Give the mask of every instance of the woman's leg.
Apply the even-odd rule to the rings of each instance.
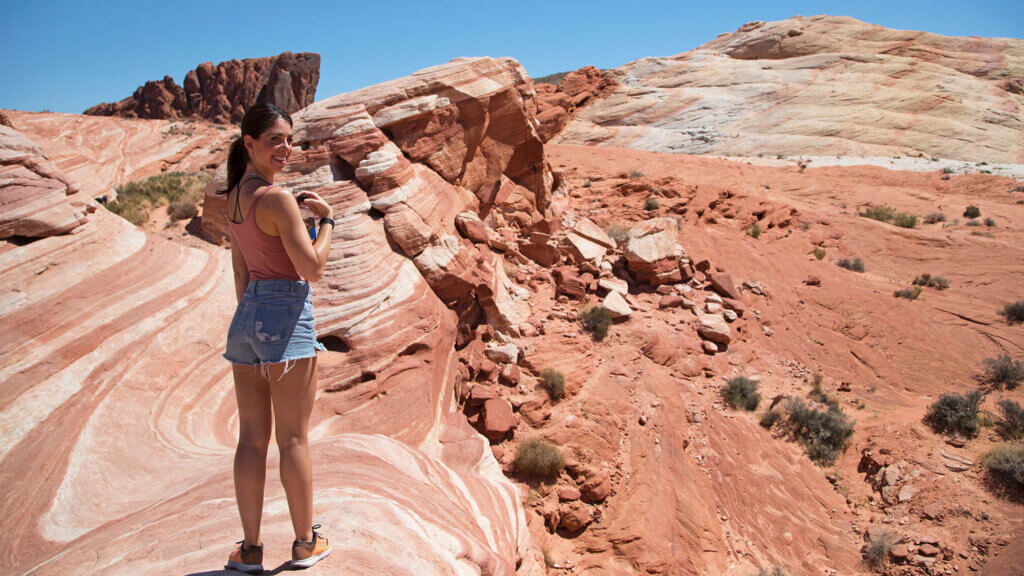
[[[286,494],[296,539],[307,541],[312,538],[312,472],[308,444],[308,427],[316,392],[316,356],[289,362],[290,368],[285,374],[285,363],[278,363],[271,366],[269,379],[275,423],[275,434],[280,453],[280,475]]]
[[[260,528],[263,505],[267,453],[272,426],[270,386],[260,376],[258,367],[233,364],[233,371],[240,426],[238,443],[234,461],[234,474],[235,490],[246,546],[260,545],[261,540]]]

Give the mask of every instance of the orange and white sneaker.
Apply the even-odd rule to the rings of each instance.
[[[317,532],[321,526],[318,524],[313,526],[313,535],[311,541],[294,540],[292,547],[292,559],[291,566],[298,568],[308,568],[330,555],[332,547],[327,538]]]
[[[250,574],[258,574],[263,572],[262,560],[263,554],[263,545],[247,547],[243,541],[237,543],[240,545],[229,555],[229,560],[225,567],[226,569],[239,571]]]

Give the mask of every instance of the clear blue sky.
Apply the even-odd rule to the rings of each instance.
[[[732,0],[727,2],[559,0],[371,2],[252,1],[238,4],[217,1],[117,2],[0,0],[0,108],[80,112],[91,105],[126,98],[143,82],[171,75],[180,85],[186,72],[203,62],[275,55],[283,51],[320,53],[322,57],[318,99],[388,80],[461,56],[509,56],[518,59],[532,77],[593,65],[608,69],[644,56],[665,56],[687,51],[752,20],[778,20],[797,15],[844,15],[892,28],[922,30],[946,35],[1024,38],[1024,0],[980,0],[971,2],[935,0],[817,2]]]

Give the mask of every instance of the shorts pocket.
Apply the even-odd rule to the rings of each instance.
[[[272,345],[279,343],[286,344],[291,337],[302,310],[301,302],[293,304],[287,304],[263,305],[256,308],[254,315],[253,332],[251,336],[253,342],[266,345]]]

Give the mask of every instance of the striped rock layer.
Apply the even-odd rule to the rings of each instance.
[[[1024,41],[1016,39],[952,37],[914,31],[892,30],[846,17],[814,16],[771,22],[751,22],[696,49],[675,56],[642,58],[604,73],[621,85],[611,95],[587,105],[553,142],[569,144],[603,144],[651,151],[748,156],[765,155],[835,155],[868,156],[921,155],[965,160],[1010,163],[1024,163]]]
[[[0,125],[0,238],[23,237],[39,237],[66,233],[85,223],[84,209],[72,205],[67,196],[78,192],[78,186],[67,178],[45,155],[33,141],[6,125]]]
[[[294,190],[316,189],[334,206],[338,225],[325,278],[315,286],[318,331],[331,350],[320,355],[320,390],[311,421],[316,517],[337,547],[326,569],[349,574],[531,574],[539,568],[529,552],[529,535],[517,493],[501,472],[485,440],[455,412],[455,314],[442,298],[447,282],[462,282],[451,294],[472,300],[480,311],[513,322],[516,302],[506,302],[511,285],[494,255],[455,236],[452,221],[462,209],[492,210],[500,218],[532,220],[551,182],[527,107],[529,81],[515,61],[483,59],[454,63],[419,73],[404,89],[400,80],[380,93],[451,84],[449,106],[479,107],[486,126],[460,172],[463,186],[454,185],[424,161],[412,163],[373,120],[384,107],[357,105],[342,95],[297,114],[295,165],[284,183]],[[0,327],[8,336],[0,345],[0,436],[0,474],[6,489],[0,501],[0,563],[22,574],[66,574],[69,565],[79,574],[158,574],[199,572],[220,567],[239,532],[230,467],[237,427],[230,367],[220,356],[234,303],[230,256],[223,248],[193,249],[146,234],[100,208],[78,232],[0,248]],[[276,451],[272,449],[264,518],[267,569],[284,564],[292,537],[284,495],[274,477]],[[445,138],[431,160],[443,164]],[[457,123],[446,134],[469,130]],[[205,212],[221,197],[210,195]]]

